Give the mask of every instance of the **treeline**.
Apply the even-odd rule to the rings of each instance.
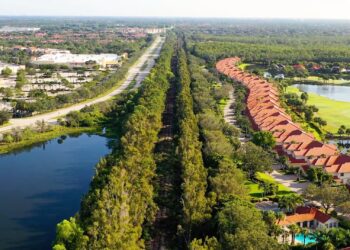
[[[0,61],[10,63],[26,65],[31,68],[30,62],[32,54],[25,51],[19,51],[11,49],[15,46],[32,46],[42,48],[54,48],[58,49],[69,50],[73,53],[78,54],[91,54],[110,53],[121,54],[126,52],[131,57],[148,46],[153,41],[153,37],[149,36],[145,38],[136,39],[133,41],[117,38],[117,35],[113,36],[107,44],[101,43],[99,39],[93,39],[86,37],[76,41],[73,38],[62,43],[57,44],[51,43],[43,43],[43,39],[36,38],[34,35],[28,35],[21,39],[0,39],[0,46],[2,46],[6,49],[0,50]],[[58,31],[62,33],[62,30]]]
[[[180,216],[176,217],[177,231],[178,248],[202,250],[237,249],[243,250],[258,249],[284,249],[270,235],[269,225],[264,222],[262,213],[258,211],[251,202],[245,185],[247,173],[263,170],[260,164],[261,154],[255,150],[256,146],[251,144],[241,145],[237,139],[238,130],[224,122],[219,104],[220,100],[225,96],[220,89],[230,90],[230,84],[224,82],[222,87],[217,87],[219,79],[204,67],[205,62],[189,53],[182,38],[176,39],[170,34],[157,63],[139,93],[134,93],[119,102],[114,112],[116,130],[122,135],[111,155],[101,160],[96,169],[96,173],[88,193],[82,201],[80,212],[73,218],[65,220],[57,225],[57,232],[54,249],[145,249],[148,238],[147,230],[154,221],[157,209],[155,198],[154,184],[156,167],[154,152],[154,147],[158,140],[157,136],[162,126],[161,116],[165,108],[166,93],[170,86],[169,80],[176,80],[176,138],[177,148],[175,156],[181,170],[181,192],[179,196],[182,209]],[[80,117],[70,117],[70,121],[80,121]],[[175,64],[171,72],[171,60]]]
[[[186,46],[180,37],[178,44],[179,48],[177,57],[178,63],[177,68],[178,88],[177,111],[179,118],[179,141],[178,150],[182,171],[182,204],[183,208],[181,224],[177,229],[185,245],[181,248],[196,249],[281,249],[277,242],[268,234],[269,230],[263,219],[262,214],[250,203],[247,189],[244,184],[246,180],[246,175],[240,163],[250,156],[245,155],[248,150],[241,146],[237,138],[238,134],[237,129],[225,123],[219,106],[218,89],[214,83],[218,83],[218,78],[204,68],[205,62],[194,56],[185,53]],[[226,84],[220,88],[229,89],[230,84]]]
[[[179,125],[179,143],[178,147],[179,157],[182,169],[182,187],[183,223],[185,227],[183,232],[187,246],[192,236],[192,227],[198,224],[210,216],[209,204],[206,198],[207,182],[207,170],[204,166],[201,151],[202,145],[199,139],[199,134],[198,121],[193,111],[193,102],[190,89],[191,79],[187,63],[187,58],[184,50],[180,48],[177,55],[178,63],[178,93],[177,105]]]
[[[262,214],[249,202],[248,191],[244,184],[246,180],[246,175],[241,165],[236,163],[242,162],[247,157],[245,147],[241,146],[237,138],[238,134],[238,130],[234,127],[225,123],[215,95],[215,88],[213,88],[213,83],[218,81],[217,77],[210,72],[203,69],[203,62],[198,58],[190,56],[190,68],[192,79],[191,89],[194,100],[194,108],[195,112],[199,118],[200,138],[203,143],[202,149],[205,167],[208,169],[208,181],[207,196],[208,202],[211,207],[211,213],[207,220],[198,229],[190,245],[190,249],[282,249],[284,246],[279,246],[275,240],[268,235],[268,227],[263,220]]]
[[[54,249],[140,249],[144,248],[142,225],[148,221],[153,221],[157,209],[153,199],[153,187],[152,183],[155,173],[155,164],[153,156],[153,151],[161,125],[161,115],[164,109],[165,94],[169,86],[169,79],[172,75],[170,65],[173,52],[174,40],[173,36],[169,36],[156,65],[144,82],[135,105],[133,105],[131,114],[124,117],[123,135],[116,150],[97,165],[96,172],[88,193],[82,201],[80,212],[73,219],[65,220],[57,225],[57,232]],[[128,104],[124,103],[123,107],[128,108]]]
[[[331,46],[325,45],[301,44],[300,46],[273,44],[257,44],[254,40],[250,43],[234,42],[201,42],[193,45],[193,51],[196,55],[201,57],[210,62],[216,61],[218,59],[235,56],[241,57],[244,61],[249,62],[269,63],[274,62],[289,64],[297,63],[301,61],[326,62],[350,62],[350,56],[349,47],[344,45]]]

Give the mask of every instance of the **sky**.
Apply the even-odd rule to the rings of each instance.
[[[307,19],[350,19],[350,0],[244,0],[0,0],[0,15],[39,16],[108,16],[157,17],[218,17],[241,18],[284,18]]]

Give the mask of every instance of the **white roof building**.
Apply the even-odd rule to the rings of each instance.
[[[114,65],[118,63],[120,61],[121,57],[116,54],[101,54],[97,55],[91,54],[72,54],[69,52],[65,51],[64,53],[59,52],[57,53],[51,53],[43,55],[37,58],[32,60],[32,63],[37,64],[60,64],[79,65],[87,63],[85,62],[93,61],[97,64],[104,67],[108,65]]]
[[[34,27],[20,27],[8,26],[4,26],[0,28],[0,33],[4,33],[17,32],[35,32],[40,31],[40,28]]]

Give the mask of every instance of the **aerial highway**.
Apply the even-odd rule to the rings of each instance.
[[[59,109],[48,113],[36,115],[31,117],[23,118],[15,118],[10,120],[8,125],[0,128],[0,133],[6,131],[11,130],[15,128],[23,128],[34,125],[38,121],[44,121],[50,123],[54,123],[57,121],[57,117],[63,116],[73,111],[78,111],[87,106],[90,106],[97,103],[103,102],[114,97],[124,91],[134,80],[136,81],[134,87],[135,88],[139,87],[148,74],[149,74],[155,63],[155,59],[159,56],[162,46],[165,40],[163,37],[157,36],[155,40],[152,44],[144,53],[133,66],[131,66],[127,74],[125,79],[122,84],[112,91],[100,97],[87,101],[80,103],[75,104],[71,106]],[[147,65],[146,67],[143,65]]]

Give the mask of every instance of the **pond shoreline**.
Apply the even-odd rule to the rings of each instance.
[[[0,144],[0,156],[6,154],[10,153],[14,151],[26,148],[36,144],[45,142],[55,138],[61,136],[69,134],[83,133],[88,132],[93,132],[97,134],[102,129],[98,127],[81,127],[75,128],[65,127],[57,125],[58,126],[55,126],[53,130],[48,132],[40,133],[35,134],[32,139],[12,143]]]
[[[350,87],[350,81],[349,79],[349,83],[330,83],[328,82],[324,83],[313,81],[294,80],[292,80],[293,82],[288,86],[292,86],[298,84],[305,85],[309,85],[326,86],[328,85],[333,86],[341,86]]]
[[[86,132],[80,133],[75,129],[76,133],[65,133],[65,136],[57,136],[38,145],[33,145],[24,149],[0,156],[0,181],[1,185],[0,198],[5,201],[0,208],[1,221],[0,230],[0,249],[26,249],[30,250],[41,249],[51,249],[51,245],[55,235],[55,227],[58,222],[75,214],[79,209],[82,197],[87,193],[91,180],[94,176],[96,163],[111,151],[109,138],[99,134]]]

